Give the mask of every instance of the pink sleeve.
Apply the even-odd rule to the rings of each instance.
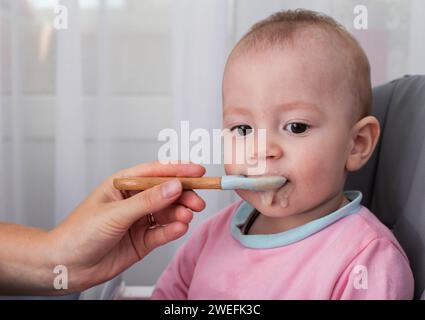
[[[207,223],[203,223],[198,229],[196,229],[187,242],[183,246],[179,248],[176,254],[160,277],[155,286],[151,299],[171,299],[180,300],[187,299],[188,291],[192,278],[198,257],[201,252],[207,238]]]
[[[414,284],[413,277],[408,260],[396,245],[385,239],[374,239],[362,250],[358,254],[340,276],[333,292],[332,299],[341,299],[345,300],[356,299],[377,299],[381,300],[392,299],[413,299]]]

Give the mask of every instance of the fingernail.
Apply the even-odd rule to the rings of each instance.
[[[161,191],[164,198],[171,198],[178,194],[180,191],[180,182],[177,180],[172,180],[165,183],[161,186]]]

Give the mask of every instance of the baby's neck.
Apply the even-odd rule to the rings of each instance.
[[[301,213],[286,217],[278,218],[274,218],[266,216],[260,213],[251,226],[248,231],[248,234],[252,235],[257,234],[272,234],[286,231],[300,226],[329,214],[346,205],[350,201],[341,193],[312,209],[307,212]]]

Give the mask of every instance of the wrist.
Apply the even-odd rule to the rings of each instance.
[[[43,295],[66,295],[75,292],[72,288],[69,280],[67,262],[62,260],[62,249],[60,245],[60,242],[51,231],[43,231],[38,233],[35,238],[34,236],[32,250],[29,250],[28,260],[25,261],[28,268],[28,278],[32,280],[28,289],[29,292],[34,291],[30,294]]]
[[[0,249],[0,291],[5,294],[44,295],[55,294],[53,284],[53,272],[50,259],[51,255],[50,242],[46,231],[34,228],[11,224],[0,224],[0,241],[2,245]]]
[[[52,295],[65,295],[83,291],[88,287],[87,280],[88,277],[84,276],[84,272],[75,259],[79,254],[73,250],[68,242],[71,241],[65,234],[60,226],[44,234],[45,238],[43,242],[48,244],[44,246],[44,251],[41,255],[44,261],[43,265],[41,269],[45,278],[45,282],[49,284]]]

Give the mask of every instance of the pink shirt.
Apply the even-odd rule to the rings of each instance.
[[[239,201],[221,210],[218,214],[206,221],[195,231],[186,244],[181,247],[158,281],[152,299],[412,299],[414,284],[412,274],[407,257],[391,232],[366,208],[360,205],[361,196],[359,192],[347,193],[352,201],[344,207],[326,216],[289,231],[268,235],[244,235],[237,226],[245,221],[253,209],[247,202]]]

